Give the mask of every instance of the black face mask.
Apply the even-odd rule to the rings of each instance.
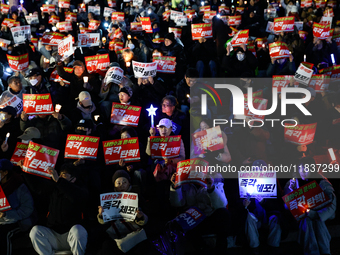
[[[75,133],[81,135],[86,135],[86,132],[88,131],[80,130],[77,129],[76,128]]]

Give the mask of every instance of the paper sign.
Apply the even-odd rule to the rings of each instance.
[[[313,2],[312,0],[301,0],[301,8],[311,7]]]
[[[47,172],[48,167],[50,167],[54,168],[59,154],[59,150],[49,147],[35,143],[31,141],[28,146],[23,166],[23,171],[29,173],[40,176],[45,178],[50,179],[51,175]]]
[[[70,82],[60,77],[56,69],[51,73],[50,77],[50,81],[57,82],[61,82],[61,81],[67,84],[70,84]],[[73,73],[73,68],[67,67],[63,67],[64,71],[69,73]]]
[[[247,198],[249,193],[250,198],[277,198],[276,172],[264,171],[260,171],[242,172],[238,172],[239,192],[241,198]]]
[[[330,76],[323,74],[315,74],[317,75],[312,75],[312,77],[310,80],[308,87],[310,87],[312,88],[318,93],[324,92],[328,90],[330,80]]]
[[[95,72],[98,70],[102,71],[106,71],[109,67],[110,63],[109,54],[101,54],[103,55],[98,55],[85,57],[85,59],[86,67],[89,73]]]
[[[7,48],[10,43],[11,45],[11,41],[4,39],[0,38],[0,48],[1,46],[2,50],[7,51]]]
[[[54,46],[58,46],[59,43],[62,39],[63,41],[64,36],[63,34],[55,32],[45,32],[42,37],[41,42],[42,44],[46,44]]]
[[[177,165],[175,184],[175,188],[185,183],[196,183],[201,185],[205,187],[206,185],[206,177],[209,173],[207,169],[209,162],[204,160],[200,158],[196,158],[192,159],[189,159],[178,162]]]
[[[107,7],[105,7],[104,10],[103,16],[106,17],[111,17],[112,14],[115,10],[111,8]]]
[[[140,22],[132,22],[130,23],[131,27],[131,31],[138,32],[139,32],[143,31],[142,23]]]
[[[0,9],[1,13],[6,14],[8,14],[10,7],[9,5],[1,3],[1,11]]]
[[[49,20],[48,23],[51,24],[55,24],[59,22],[60,20],[59,16],[53,15],[52,15]]]
[[[120,21],[124,21],[124,12],[112,12],[111,19],[114,20]]]
[[[26,53],[26,54],[18,56],[13,56],[6,54],[9,65],[10,68],[15,72],[25,71],[29,66],[29,62],[28,53]]]
[[[100,16],[100,6],[88,6],[88,13],[92,12],[94,15],[99,16]]]
[[[86,47],[99,46],[100,40],[100,34],[98,33],[90,33],[86,34],[78,34],[78,42],[80,42],[80,47]]]
[[[333,81],[340,78],[340,65],[335,65],[337,66],[333,66],[323,69],[322,68],[319,72],[322,74],[326,74],[329,75],[332,81]]]
[[[28,144],[23,143],[19,142],[17,142],[16,147],[10,161],[14,164],[17,165],[20,160],[24,160],[26,155],[26,152],[28,148]]]
[[[30,25],[25,26],[13,27],[12,26],[11,31],[15,45],[16,44],[24,43],[26,39],[27,40],[30,40],[31,34],[31,30]]]
[[[246,8],[243,7],[236,7],[236,10],[235,11],[241,14],[245,13],[244,12],[244,9]]]
[[[108,5],[111,9],[112,8],[116,7],[116,0],[108,0],[107,3],[108,1]]]
[[[80,34],[85,34],[93,32],[89,29],[84,27],[83,27],[78,28],[80,29]]]
[[[124,72],[121,68],[117,67],[111,67],[106,73],[104,81],[105,84],[108,84],[112,82],[116,84],[120,84],[123,78]]]
[[[204,12],[212,10],[210,8],[210,4],[209,6],[201,6],[199,9],[199,14],[202,14],[203,16]]]
[[[317,125],[317,123],[311,123],[313,124],[308,124],[302,125],[304,124],[299,124],[295,126],[285,125],[284,132],[285,143],[286,142],[287,142],[299,145],[307,145],[313,142],[316,129]]]
[[[282,42],[276,42],[269,44],[269,49],[270,57],[274,59],[287,58],[290,56],[290,52],[286,43]]]
[[[175,38],[177,38],[181,39],[182,29],[180,28],[169,27],[168,30],[169,33],[173,32],[175,36]]]
[[[290,32],[294,31],[294,24],[295,18],[294,16],[291,16],[287,17],[283,17],[275,18],[274,21],[274,30],[276,33],[283,32]]]
[[[248,43],[249,33],[249,29],[245,30],[242,30],[237,33],[232,39],[231,43],[233,47],[240,46],[243,44],[247,44]]]
[[[307,38],[308,32],[304,31],[299,31],[299,35],[301,39],[306,40]]]
[[[77,20],[77,13],[71,12],[67,12],[65,16],[65,21],[68,22],[76,22]]]
[[[139,8],[141,8],[143,3],[143,0],[133,0],[133,6],[139,6]]]
[[[64,58],[62,59],[65,59],[69,57],[74,54],[74,49],[72,45],[72,36],[71,36],[66,37],[66,38],[59,42],[58,47],[58,54]]]
[[[32,114],[30,115],[37,114],[51,114],[55,111],[54,110],[50,94],[48,93],[46,94],[23,94],[23,110],[28,114]]]
[[[61,8],[66,8],[66,9],[70,8],[70,0],[59,0],[58,3],[58,7]]]
[[[206,38],[212,38],[212,24],[210,23],[201,23],[199,24],[192,24],[191,26],[192,36],[192,40],[198,40],[203,37]]]
[[[187,19],[191,20],[192,18],[196,17],[196,13],[195,10],[185,10],[184,12],[187,17]]]
[[[58,24],[57,22],[57,27],[60,32],[66,32],[71,31],[73,30],[71,22],[59,22]]]
[[[42,12],[46,13],[50,13],[55,12],[55,5],[53,4],[43,4],[42,7]]]
[[[321,208],[323,206],[331,202],[329,199],[315,180],[293,191],[282,197],[283,200],[292,214],[296,220],[300,220],[303,216],[304,217],[307,209]]]
[[[153,33],[151,25],[150,17],[140,17],[140,20],[142,24],[142,29],[147,33]]]
[[[13,96],[9,98],[6,102],[0,105],[0,109],[1,109],[7,106],[11,106],[11,107],[15,108],[15,109],[17,113],[17,114],[21,113],[21,112],[23,108],[23,102],[20,98],[15,95],[13,95]]]
[[[102,214],[104,222],[108,222],[113,220],[124,219],[128,221],[133,221],[135,220],[138,208],[138,193],[122,192],[114,192],[110,193],[100,194],[101,205],[103,209],[103,213]]]
[[[25,18],[28,24],[31,25],[35,24],[39,24],[39,19],[37,14],[33,15],[26,15]]]
[[[251,43],[247,45],[247,49],[251,52],[252,52],[255,57],[257,57],[256,53],[256,49],[254,44],[252,43]]]
[[[170,16],[171,10],[169,10],[164,12],[163,12],[162,16],[164,21],[168,19],[169,17],[170,19]]]
[[[241,24],[242,16],[240,15],[236,16],[229,16],[228,23],[229,26],[239,26]]]
[[[273,88],[276,87],[278,93],[281,93],[282,88],[285,88],[288,87],[291,82],[293,86],[295,80],[293,75],[274,75],[272,81],[272,86]]]
[[[320,21],[319,24],[326,25],[330,26],[328,27],[330,28],[332,24],[333,17],[330,17],[322,16]]]
[[[229,7],[225,6],[219,6],[218,8],[218,12],[221,13],[223,10],[228,16],[230,14],[230,10]]]
[[[328,9],[324,11],[323,16],[328,17],[334,17],[334,13],[332,9]]]
[[[8,28],[12,28],[14,26],[20,26],[20,22],[15,22],[15,20],[11,19],[5,18],[2,23],[1,26],[7,26]]]
[[[206,218],[206,216],[196,207],[190,207],[186,212],[179,215],[175,218],[175,219],[179,225],[180,225],[184,232],[186,232],[194,228]]]
[[[326,4],[325,0],[315,0],[316,7],[317,9],[321,8],[325,8]]]
[[[5,195],[1,186],[0,187],[0,212],[4,212],[10,210],[11,208],[10,204],[9,204],[8,200]]]
[[[140,160],[140,151],[138,137],[134,138],[120,139],[116,140],[106,141],[103,142],[104,156],[106,165],[117,163],[122,159],[126,162],[139,162]]]
[[[155,136],[151,136],[150,139],[151,155],[152,159],[163,158],[174,158],[179,156],[181,144],[181,136],[179,135],[177,136],[169,136],[165,137]]]
[[[224,148],[224,145],[221,131],[220,126],[216,126],[216,127],[211,128],[197,132],[191,135],[194,142],[194,150],[196,155],[205,153],[208,151],[214,151],[219,150]]]
[[[67,137],[65,151],[64,157],[66,158],[77,159],[81,158],[84,159],[89,159],[93,160],[97,158],[98,148],[100,138],[99,137],[87,136],[83,135],[69,134]]]
[[[314,22],[313,25],[313,36],[314,36],[320,39],[326,39],[331,36],[332,36],[330,27],[327,25],[319,24]]]
[[[135,78],[146,78],[150,76],[152,77],[156,76],[157,70],[157,63],[154,62],[150,63],[144,63],[133,61],[132,60],[132,65],[134,73]]]
[[[264,43],[266,46],[267,42],[267,38],[256,38],[256,40],[255,40],[257,48],[261,48],[263,45]]]
[[[266,32],[270,33],[277,34],[274,30],[274,22],[268,21],[266,29]]]
[[[137,106],[122,104],[114,102],[112,103],[111,122],[112,123],[122,125],[134,126],[138,126],[139,119],[141,110],[141,107]]]
[[[151,40],[153,41],[152,42],[156,44],[159,44],[164,43],[164,38],[155,38]]]
[[[303,29],[303,22],[294,22],[294,24],[296,27],[298,31],[304,30]]]
[[[186,15],[181,15],[183,16],[177,16],[175,20],[176,26],[187,26],[187,19]]]
[[[313,69],[311,69],[307,67],[301,63],[295,74],[294,78],[296,81],[305,85],[308,85],[311,78],[313,74]]]
[[[172,10],[170,10],[170,20],[171,20],[175,21],[176,17],[181,16],[183,16],[183,13],[181,12],[176,11]]]
[[[88,29],[92,31],[97,30],[99,27],[101,23],[101,21],[97,20],[91,20],[89,23]]]
[[[215,15],[216,17],[216,11],[205,11],[203,16],[204,20],[212,21],[210,20],[212,20]]]
[[[152,61],[157,63],[157,72],[160,73],[175,73],[176,67],[176,57],[162,56],[155,56]]]

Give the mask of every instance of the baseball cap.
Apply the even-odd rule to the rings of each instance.
[[[27,78],[31,77],[35,75],[41,75],[41,70],[38,68],[34,68],[30,70],[29,71],[26,77]]]
[[[90,96],[89,92],[85,91],[81,91],[83,92],[80,92],[78,99],[79,99],[79,103],[80,101],[84,107],[90,106],[92,105],[91,94]]]
[[[125,86],[121,88],[120,87],[119,93],[123,92],[124,93],[125,93],[131,97],[132,97],[133,93],[132,89],[129,87]]]
[[[164,127],[168,128],[172,127],[172,121],[166,118],[163,118],[163,120],[162,118],[157,126],[157,127],[166,126]]]
[[[37,128],[33,127],[30,127],[26,129],[23,134],[18,137],[19,139],[26,140],[30,140],[34,138],[39,139],[41,137],[41,133],[40,132]]]

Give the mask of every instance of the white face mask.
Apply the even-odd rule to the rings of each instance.
[[[31,80],[30,81],[31,85],[34,86],[38,83],[38,80],[37,79],[33,79]]]
[[[128,46],[132,51],[135,47],[135,45],[133,44],[128,44]]]
[[[239,61],[243,61],[245,57],[245,54],[243,53],[237,53],[237,58]]]

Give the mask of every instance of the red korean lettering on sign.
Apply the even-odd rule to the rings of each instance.
[[[123,21],[124,21],[124,12],[112,12],[111,17],[112,20]]]
[[[1,13],[6,14],[8,14],[10,7],[10,6],[5,4],[1,4]]]
[[[0,187],[0,212],[4,212],[10,210],[11,208],[11,207],[5,194],[1,186]]]
[[[70,22],[76,22],[77,20],[77,13],[71,12],[67,12],[65,17],[65,21]]]
[[[10,160],[13,164],[17,165],[20,160],[24,160],[26,155],[26,152],[28,148],[28,144],[23,143],[19,142],[17,142],[14,152]]]
[[[292,32],[294,31],[294,27],[295,17],[293,16],[289,17],[285,17],[275,18],[274,21],[274,32],[278,33],[281,32]]]
[[[23,109],[26,113],[30,115],[37,114],[43,114],[48,115],[46,114],[51,114],[54,112],[54,108],[52,103],[51,96],[48,92],[47,94],[23,94]]]
[[[219,150],[224,148],[224,145],[221,131],[220,126],[215,126],[217,127],[209,128],[210,129],[200,131],[193,134],[192,133],[192,138],[194,142],[194,150],[196,155],[200,154],[204,154],[208,152],[209,151],[214,151]]]
[[[65,22],[59,22],[58,29],[61,32],[65,32],[72,31],[72,26],[71,22],[67,22],[67,21]]]
[[[198,40],[203,37],[206,38],[212,38],[212,24],[210,23],[201,23],[199,24],[192,24],[191,28],[192,34],[192,40]]]
[[[229,16],[228,21],[229,26],[239,26],[241,24],[242,16],[240,15],[236,15],[238,16]]]
[[[269,44],[269,49],[270,57],[274,59],[287,58],[290,56],[290,52],[286,43],[282,42],[276,42]]]
[[[98,137],[87,136],[83,135],[69,134],[67,137],[65,151],[64,157],[66,158],[77,159],[81,158],[86,159],[95,160],[97,157],[99,142],[100,138]]]
[[[174,158],[179,156],[181,144],[181,136],[179,135],[177,136],[169,136],[165,137],[157,136],[151,136],[150,138],[151,156],[153,159],[162,158]]]
[[[277,88],[277,92],[281,93],[281,89],[284,88],[289,87],[287,86],[291,83],[294,84],[294,76],[292,75],[274,75],[272,81],[272,87],[275,88],[273,87]]]
[[[185,183],[197,183],[203,186],[206,186],[206,177],[208,173],[207,168],[209,164],[209,162],[199,158],[192,158],[194,159],[189,159],[178,162],[177,165],[175,184],[175,187],[179,186]],[[199,171],[196,170],[199,169]]]
[[[130,23],[131,27],[131,31],[139,32],[143,31],[142,23],[140,22],[132,22]]]
[[[49,147],[40,144],[34,143],[31,141],[28,146],[23,166],[23,171],[32,174],[49,179],[50,179],[51,175],[47,172],[48,167],[50,167],[54,168],[59,154],[59,150]]]
[[[101,54],[103,55],[98,55],[85,57],[85,59],[86,67],[89,73],[95,72],[98,70],[102,71],[106,71],[109,67],[110,63],[109,54]]]
[[[104,156],[106,165],[117,163],[122,159],[126,162],[139,162],[140,160],[140,151],[138,137],[133,138],[122,139],[106,141],[103,142]]]
[[[340,79],[340,65],[335,65],[337,66],[333,66],[323,69],[322,68],[319,72],[322,74],[326,74],[330,76],[332,82],[333,81],[339,79]]]
[[[286,142],[287,142],[299,145],[307,145],[313,142],[317,125],[317,123],[313,123],[309,124],[299,124],[295,126],[287,125],[285,125],[284,132],[285,143]]]
[[[237,33],[233,38],[231,41],[232,46],[234,47],[239,46],[243,44],[248,44],[249,33],[249,29],[245,30],[242,30]]]
[[[305,216],[307,209],[313,209],[318,207],[319,208],[331,202],[330,200],[315,180],[293,191],[282,197],[283,200],[294,217],[298,221]]]
[[[325,8],[326,4],[327,3],[323,0],[317,0],[315,1],[316,7],[317,9],[321,8]]]
[[[7,58],[10,68],[15,72],[25,71],[29,66],[29,60],[28,53],[18,56],[13,56],[6,54]]]
[[[52,15],[49,20],[48,23],[51,24],[55,24],[59,22],[60,20],[59,16],[53,15]]]
[[[175,73],[176,69],[176,57],[170,57],[166,56],[158,57],[160,56],[156,56],[154,57],[153,58],[153,62],[157,62],[157,72],[160,73]]]
[[[111,123],[115,124],[131,126],[138,126],[139,119],[141,110],[141,107],[137,106],[127,105],[114,102],[112,103],[111,122]]]
[[[50,81],[59,82],[61,81],[67,84],[70,84],[70,82],[60,77],[56,69],[51,73],[50,77]],[[65,67],[64,66],[64,70],[69,73],[73,73],[73,68]]]
[[[313,36],[314,36],[320,39],[326,39],[331,36],[332,36],[330,27],[328,25],[316,23],[314,21],[313,26]]]
[[[267,108],[268,101],[267,99],[259,98],[253,96],[253,103],[252,103],[255,109],[260,110],[266,110]],[[252,117],[250,118],[256,119],[260,119],[264,120],[265,115],[256,115],[249,110],[248,102],[248,98],[245,94],[244,106],[245,112],[245,116]]]
[[[99,28],[101,21],[97,20],[91,20],[89,23],[88,29],[94,31],[92,30],[97,30]]]
[[[180,28],[169,27],[168,31],[170,32],[168,33],[172,33],[173,32],[175,36],[175,38],[177,38],[181,39],[182,29]]]
[[[43,35],[42,40],[41,38],[41,43],[44,44],[55,46],[59,46],[58,45],[61,40],[63,40],[64,36],[63,34],[55,32],[45,32]]]
[[[70,0],[59,0],[58,3],[59,8],[68,8],[66,9],[70,8]]]
[[[327,91],[328,89],[329,84],[330,80],[330,76],[323,74],[314,74],[316,75],[312,75],[312,76],[309,83],[308,87],[310,87],[314,89],[317,93],[321,93]]]

